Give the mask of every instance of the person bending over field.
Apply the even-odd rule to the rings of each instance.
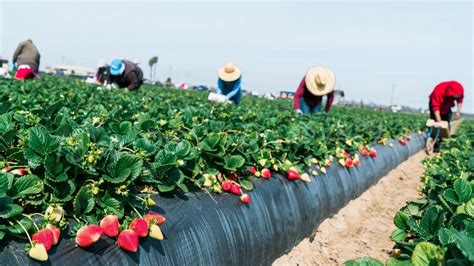
[[[331,70],[321,67],[313,67],[308,70],[295,93],[293,100],[294,109],[299,113],[306,113],[304,114],[321,112],[321,108],[323,96],[327,95],[327,100],[324,111],[328,113],[331,107],[334,99],[335,75]]]
[[[38,76],[40,61],[40,54],[37,48],[29,38],[28,40],[21,42],[17,47],[14,53],[12,62],[13,64],[13,69],[17,69],[15,76],[16,79],[20,80],[31,79],[33,78],[38,79],[39,75]]]
[[[242,95],[241,84],[241,73],[239,69],[235,67],[233,63],[228,63],[219,69],[218,76],[217,92],[222,95],[225,95],[228,101],[230,101],[236,104],[240,104],[241,99]]]
[[[143,71],[137,65],[132,62],[128,60],[121,60],[117,59],[112,61],[112,62],[108,69],[107,82],[109,84],[113,83],[117,84],[121,88],[127,88],[131,91],[138,90],[143,83]]]
[[[463,102],[464,92],[463,86],[459,83],[455,81],[445,81],[447,82],[442,82],[437,85],[432,92],[429,97],[429,102],[430,118],[435,120],[436,122],[447,121],[449,125],[452,115],[451,107],[455,107],[455,100],[457,103],[457,111],[455,115],[456,119],[459,119],[461,116],[462,102]]]

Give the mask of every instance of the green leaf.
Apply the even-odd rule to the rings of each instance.
[[[158,173],[165,173],[171,169],[177,166],[177,157],[175,154],[165,150],[160,150],[157,155],[155,159],[155,164],[154,162],[153,166]]]
[[[392,232],[391,237],[392,241],[396,242],[400,242],[404,241],[408,234],[402,229],[396,229]]]
[[[139,157],[133,155],[127,154],[121,154],[116,162],[112,162],[108,167],[109,176],[103,178],[107,181],[115,184],[124,182],[127,180],[131,181],[138,177],[141,174],[143,162]]]
[[[1,197],[0,198],[0,218],[7,219],[13,217],[22,213],[23,209],[23,208],[13,203],[12,199],[9,197],[3,196]]]
[[[112,197],[108,194],[106,194],[102,200],[101,206],[104,208],[106,213],[108,214],[112,214],[116,215],[120,220],[123,217],[124,213],[124,209],[121,202],[118,200]]]
[[[79,191],[76,196],[73,203],[74,213],[78,216],[80,216],[89,213],[94,208],[95,202],[94,197],[89,187],[83,186]]]
[[[30,148],[26,148],[23,152],[25,159],[28,160],[28,165],[33,169],[34,169],[42,165],[43,163],[43,157],[39,156],[34,150]]]
[[[388,258],[386,262],[386,266],[412,266],[412,264],[410,260],[400,260],[393,258]]]
[[[471,198],[472,191],[471,186],[467,180],[460,178],[455,181],[453,186],[458,198],[460,203],[463,203],[467,201]]]
[[[13,184],[14,177],[12,174],[4,173],[0,173],[0,196],[5,196],[11,188]]]
[[[76,186],[73,180],[67,180],[67,181],[54,184],[53,191],[53,198],[56,200],[60,202],[66,202],[72,200],[74,192],[75,192]]]
[[[230,156],[226,156],[224,159],[224,168],[228,170],[235,171],[239,168],[243,166],[245,162],[245,160],[242,156],[238,155],[234,155]]]
[[[443,191],[443,196],[445,200],[454,205],[459,205],[460,203],[457,195],[454,189],[450,188],[447,189]]]
[[[145,139],[138,139],[134,144],[136,149],[139,150],[141,150],[147,153],[148,154],[152,154],[156,152],[156,146],[150,143]]]
[[[10,189],[9,195],[11,195],[13,199],[21,198],[25,196],[39,193],[42,191],[42,187],[41,182],[37,176],[29,175],[24,175],[15,180],[11,190]]]
[[[183,192],[188,193],[189,191],[188,187],[183,183],[178,183],[178,185],[177,185]]]
[[[191,145],[188,141],[184,140],[184,141],[179,142],[176,147],[176,156],[181,157],[181,158],[187,156],[191,150]]]
[[[412,257],[412,262],[414,266],[439,265],[438,263],[442,264],[444,257],[443,251],[440,247],[428,242],[419,242],[416,246],[413,252]]]
[[[254,188],[253,183],[249,181],[244,179],[245,180],[242,180],[239,182],[242,187],[243,188],[248,191],[250,191]]]
[[[28,130],[28,146],[32,149],[37,153],[41,155],[46,155],[54,151],[58,148],[59,144],[59,138],[51,136],[47,130],[41,127],[33,127]]]
[[[409,218],[409,216],[405,213],[400,211],[398,212],[397,212],[395,216],[393,221],[396,227],[400,229],[406,230],[410,227],[406,224],[406,222]]]
[[[353,260],[349,260],[345,262],[345,265],[348,266],[384,266],[384,264],[378,260],[373,258],[367,257],[364,257]]]
[[[466,203],[464,207],[465,213],[472,217],[473,219],[474,217],[474,198],[471,199]]]
[[[62,174],[65,170],[61,161],[56,155],[51,154],[46,157],[44,162],[44,166],[47,174],[54,177]]]
[[[176,185],[172,184],[173,185],[158,185],[158,188],[160,192],[169,192],[175,189]]]
[[[17,235],[20,236],[25,237],[25,233],[23,228],[16,222],[12,225],[7,227],[6,230],[11,234]],[[33,230],[34,226],[32,220],[26,217],[23,217],[17,221],[29,232]]]

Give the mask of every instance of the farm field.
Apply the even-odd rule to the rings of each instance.
[[[294,114],[289,101],[273,101],[247,96],[240,106],[207,103],[207,93],[144,86],[138,93],[118,89],[110,90],[85,84],[78,80],[62,78],[45,77],[40,81],[31,82],[3,81],[0,85],[1,103],[0,114],[2,168],[6,170],[1,174],[2,212],[1,236],[3,241],[25,238],[25,231],[34,232],[35,228],[30,215],[61,207],[63,211],[55,225],[64,228],[70,220],[75,226],[69,231],[64,229],[63,234],[74,235],[74,231],[87,224],[98,224],[105,215],[115,214],[123,226],[147,212],[149,207],[159,203],[151,200],[152,195],[193,191],[206,191],[210,193],[233,193],[236,201],[251,205],[251,201],[238,197],[254,188],[248,177],[269,178],[274,173],[279,173],[298,182],[310,181],[302,171],[306,166],[317,165],[310,174],[314,177],[325,172],[330,165],[339,163],[342,167],[363,169],[359,155],[377,161],[377,153],[372,144],[378,143],[387,144],[390,139],[396,139],[402,144],[410,141],[409,135],[423,129],[425,118],[417,115],[397,114],[355,108],[335,107],[328,116],[324,114],[308,116]],[[53,216],[49,213],[39,221],[39,225],[50,223]]]

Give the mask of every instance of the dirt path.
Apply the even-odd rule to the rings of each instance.
[[[421,197],[417,190],[421,185],[420,177],[424,170],[421,162],[426,156],[425,151],[420,151],[392,171],[358,198],[352,201],[335,215],[322,223],[319,227],[313,242],[310,242],[308,238],[304,240],[296,246],[287,254],[275,261],[273,265],[342,265],[347,259],[368,256],[383,260],[388,258],[388,252],[393,248],[393,243],[390,239],[391,232],[395,229],[393,218],[396,212],[408,202]]]

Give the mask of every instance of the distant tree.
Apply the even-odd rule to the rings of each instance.
[[[158,61],[158,57],[157,56],[153,56],[155,57],[150,58],[149,63],[148,61],[150,68],[150,80],[152,80],[154,76],[156,79],[156,65]]]

